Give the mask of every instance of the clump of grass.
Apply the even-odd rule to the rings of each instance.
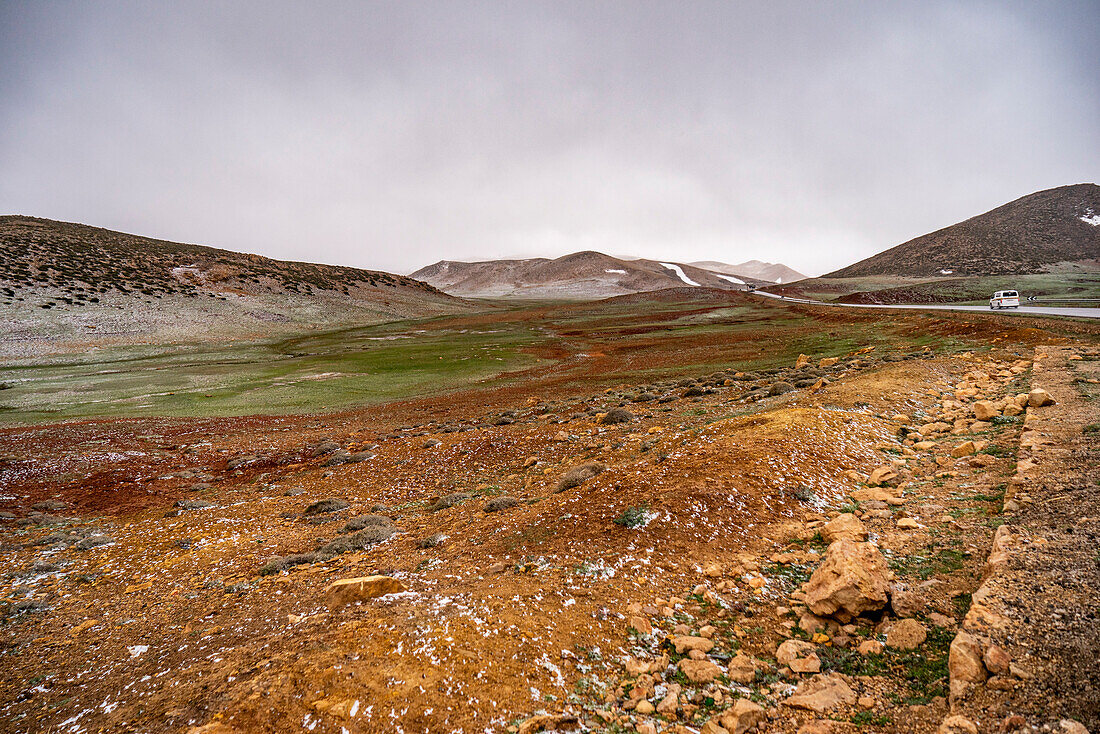
[[[484,512],[489,513],[497,512],[517,506],[519,503],[516,498],[509,496],[500,496],[489,500],[483,508]]]
[[[470,499],[470,495],[466,493],[453,493],[442,497],[429,507],[429,511],[436,512],[461,504]]]
[[[590,463],[575,467],[566,472],[560,479],[557,486],[556,491],[561,492],[574,488],[603,472],[607,468],[603,465],[598,463]]]
[[[762,573],[766,575],[782,581],[786,586],[793,587],[797,587],[809,580],[811,573],[810,569],[806,566],[795,564],[791,564],[785,565],[776,563],[767,565],[762,568]]]
[[[968,554],[958,550],[950,549],[944,549],[934,550],[930,547],[928,555],[916,554],[903,558],[892,559],[889,563],[890,567],[900,576],[915,576],[925,581],[935,575],[947,574],[961,569]]]
[[[613,408],[605,414],[599,423],[609,425],[614,424],[627,423],[634,420],[634,414],[623,408]]]
[[[627,508],[617,517],[612,521],[616,524],[628,528],[634,528],[642,526],[646,524],[648,520],[648,505],[641,505]]]
[[[305,516],[312,516],[330,513],[345,509],[349,507],[349,503],[344,500],[337,498],[326,498],[312,503],[305,508],[302,514]]]

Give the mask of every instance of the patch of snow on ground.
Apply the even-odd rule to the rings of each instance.
[[[136,658],[149,650],[149,646],[145,645],[136,645],[127,648],[132,658]]]
[[[718,274],[714,274],[719,278],[735,284],[745,285],[744,281],[735,277],[731,276],[724,275]]]
[[[947,269],[942,269],[938,272],[943,275],[948,275],[953,273],[953,270]]]
[[[1094,214],[1090,208],[1085,216],[1078,217],[1081,221],[1092,226],[1100,226],[1100,214]]]
[[[621,269],[605,269],[605,273],[614,274],[626,274],[626,271]]]
[[[671,270],[686,284],[692,286],[699,286],[700,284],[692,280],[686,276],[681,267],[675,264],[661,262],[660,265]]]

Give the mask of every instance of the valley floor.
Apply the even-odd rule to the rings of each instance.
[[[807,307],[780,306],[792,324],[764,360],[738,329],[668,334],[651,313],[643,331],[625,315],[601,335],[590,329],[568,336],[568,319],[555,315],[556,348],[540,345],[542,363],[508,379],[336,415],[104,420],[5,428],[0,472],[3,620],[0,626],[0,720],[5,731],[330,732],[524,732],[567,730],[662,732],[892,732],[1097,731],[1098,717],[1096,502],[1100,346],[1089,326],[1072,333],[987,315],[902,316],[818,314]],[[675,310],[675,321],[708,324],[714,305]],[[859,341],[889,331],[894,344]]]

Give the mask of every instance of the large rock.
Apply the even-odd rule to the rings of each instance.
[[[948,664],[951,697],[955,699],[964,698],[973,684],[980,683],[986,679],[986,670],[983,660],[982,646],[977,638],[965,631],[960,631],[950,645]]]
[[[843,513],[821,527],[820,532],[824,540],[829,543],[842,539],[857,541],[865,541],[868,536],[868,531],[864,524],[852,513]]]
[[[408,588],[401,580],[387,576],[369,576],[337,580],[330,584],[325,591],[326,599],[330,608],[337,608],[358,601],[370,599],[392,593],[404,592]]]
[[[869,543],[839,540],[830,545],[820,566],[816,569],[805,587],[806,604],[813,613],[822,616],[833,616],[846,623],[863,612],[879,610],[887,604],[890,573],[885,559],[876,547]]]
[[[689,681],[696,683],[708,683],[712,681],[722,674],[722,669],[709,659],[697,660],[686,658],[679,661],[678,666],[680,670]]]
[[[899,583],[893,583],[890,591],[891,607],[896,615],[903,618],[915,616],[925,610],[928,601],[927,595],[919,591],[911,589],[906,585]]]
[[[806,723],[797,730],[797,734],[858,734],[859,730],[855,724],[825,719],[817,719]]]
[[[785,700],[785,704],[791,707],[822,713],[841,705],[853,705],[858,698],[841,676],[835,673],[827,675],[817,675],[802,682],[791,697]]]
[[[740,652],[731,659],[727,672],[728,677],[735,682],[743,684],[747,684],[754,681],[756,672],[756,666],[753,658]]]
[[[868,484],[872,486],[879,486],[887,484],[896,480],[899,475],[893,466],[885,465],[876,468],[871,473],[868,480]]]
[[[723,728],[732,734],[742,734],[765,720],[766,716],[765,710],[760,705],[743,698],[739,698],[730,709],[723,713],[720,720]]]
[[[1041,407],[1054,404],[1055,400],[1047,391],[1041,388],[1036,388],[1029,391],[1027,403],[1028,407]]]
[[[708,652],[713,648],[715,644],[713,640],[701,637],[681,635],[672,637],[670,641],[677,653],[682,654],[689,652],[693,650],[698,650],[704,653]]]
[[[888,626],[886,634],[886,645],[902,650],[912,650],[918,648],[927,639],[927,632],[922,624],[915,619],[907,618]]]
[[[973,413],[976,419],[980,421],[988,421],[1000,414],[1000,412],[991,401],[979,401],[973,404]]]
[[[779,647],[776,653],[777,662],[788,667],[795,673],[820,673],[821,665],[820,659],[816,653],[816,646],[810,643],[798,640],[790,639],[783,642]]]
[[[978,730],[976,725],[964,716],[958,715],[948,716],[941,724],[937,734],[977,734]]]

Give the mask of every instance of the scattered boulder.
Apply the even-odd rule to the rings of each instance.
[[[516,498],[509,496],[501,496],[490,499],[485,505],[483,509],[485,513],[492,513],[512,508],[517,506],[519,502]]]
[[[433,448],[442,444],[442,440],[435,438],[426,440],[423,444],[423,448]]]
[[[826,719],[816,719],[806,723],[797,730],[797,734],[858,734],[859,730],[857,726],[849,722],[845,722]]]
[[[566,472],[560,479],[557,486],[556,491],[561,492],[579,486],[590,479],[605,471],[606,467],[598,463],[590,463],[575,467]]]
[[[738,698],[732,707],[722,714],[720,719],[722,727],[732,734],[743,734],[766,720],[766,712],[761,706],[744,698]]]
[[[740,652],[730,661],[727,671],[728,677],[735,682],[743,684],[751,683],[755,679],[756,669],[755,661],[749,656]]]
[[[972,455],[978,451],[974,441],[965,441],[951,450],[951,456],[955,458],[959,458]]]
[[[713,648],[715,644],[713,640],[702,637],[683,635],[671,637],[670,642],[678,654],[683,654],[694,650],[698,650],[704,653],[709,652]]]
[[[886,645],[902,650],[913,650],[923,644],[927,637],[927,632],[922,624],[915,619],[907,618],[888,626],[886,633]]]
[[[1055,404],[1053,397],[1045,390],[1041,388],[1034,388],[1027,394],[1027,407],[1042,407]]]
[[[777,662],[788,667],[795,673],[819,673],[821,669],[821,662],[816,653],[816,646],[808,642],[792,639],[788,639],[781,644],[776,653]]]
[[[994,675],[1008,675],[1011,671],[1011,658],[1006,650],[998,644],[991,644],[985,650],[983,656],[983,661],[987,669]]]
[[[893,583],[890,590],[891,607],[896,615],[902,618],[913,617],[925,609],[927,599],[925,595],[909,588],[903,584]]]
[[[773,396],[781,395],[795,390],[796,389],[794,385],[785,381],[777,381],[769,386],[768,391],[768,395]]]
[[[303,516],[313,516],[321,514],[326,514],[346,509],[350,506],[345,500],[337,498],[326,498],[309,504],[303,511]]]
[[[832,543],[826,551],[823,562],[815,571],[804,588],[807,605],[814,614],[825,616],[834,616],[845,623],[863,612],[881,609],[887,604],[890,573],[885,559],[876,547],[869,543],[846,540],[839,540]]]
[[[337,608],[352,603],[373,598],[387,594],[407,591],[407,586],[400,580],[390,576],[371,576],[337,580],[329,585],[325,590],[326,600],[330,608]]]
[[[850,705],[855,704],[857,697],[840,674],[819,674],[805,680],[799,684],[794,694],[784,702],[787,706],[822,713],[841,705]]]
[[[868,484],[872,486],[880,486],[888,484],[897,479],[899,475],[893,466],[885,465],[877,468],[872,471],[868,480]]]
[[[952,715],[943,720],[938,730],[938,734],[977,734],[978,730],[977,726],[967,718],[961,715]]]
[[[688,658],[684,658],[678,662],[679,669],[685,676],[690,681],[694,683],[708,683],[714,680],[723,673],[721,668],[712,661],[708,659],[697,660]]]
[[[972,405],[973,414],[975,418],[980,421],[988,421],[1001,414],[991,401],[978,401]]]
[[[31,506],[33,510],[46,513],[59,512],[66,510],[68,507],[68,503],[55,499],[46,500],[38,502]]]
[[[883,643],[876,640],[865,640],[859,644],[857,651],[862,655],[866,655],[881,654],[884,649]]]
[[[844,539],[854,541],[865,541],[869,535],[866,527],[853,513],[843,513],[827,523],[819,529],[822,537],[826,542],[831,543],[837,540]]]
[[[971,686],[986,679],[986,671],[983,660],[981,645],[977,638],[965,631],[960,631],[950,645],[948,665],[951,695],[953,699],[964,698]]]

